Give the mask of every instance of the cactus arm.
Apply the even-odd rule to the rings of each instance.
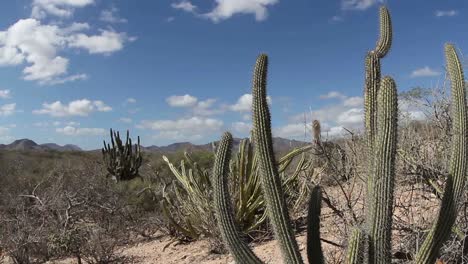
[[[276,165],[273,149],[272,141],[270,113],[267,102],[266,93],[266,83],[268,59],[266,55],[263,54],[258,57],[254,71],[252,93],[253,97],[252,112],[254,142],[259,154],[260,174],[261,182],[270,219],[275,236],[279,242],[283,257],[285,263],[291,264],[296,263],[303,263],[301,255],[291,227],[288,211],[283,193],[281,181]]]
[[[393,209],[393,199],[395,175],[395,164],[397,133],[397,115],[398,111],[397,102],[397,92],[395,82],[389,77],[385,77],[381,83],[381,87],[378,94],[378,107],[379,111],[378,122],[378,135],[375,144],[373,167],[370,169],[373,176],[374,197],[370,205],[370,220],[369,224],[370,246],[370,263],[391,263],[391,233]]]
[[[229,167],[229,162],[232,145],[232,137],[230,133],[226,132],[219,143],[217,150],[213,172],[214,203],[218,225],[223,239],[234,258],[237,263],[255,264],[262,263],[248,246],[241,238],[239,232],[236,227],[232,208],[230,195],[228,189],[227,178]]]
[[[308,211],[307,222],[307,255],[309,263],[323,264],[324,260],[323,253],[320,240],[320,220],[321,202],[322,198],[321,189],[319,186],[315,186],[312,190],[309,202]]]
[[[383,6],[381,7],[380,8],[380,36],[376,46],[373,52],[380,58],[383,58],[387,54],[391,47],[392,41],[392,24],[390,15],[388,10],[387,7]]]
[[[353,231],[348,243],[348,247],[346,257],[346,263],[349,264],[359,264],[364,263],[364,255],[365,249],[364,251],[365,241],[363,231],[357,228],[353,230]]]
[[[366,65],[365,90],[364,94],[365,108],[365,124],[368,154],[370,156],[372,155],[374,143],[377,132],[377,95],[381,77],[380,60],[376,55],[370,52],[366,57]]]
[[[433,226],[420,249],[417,255],[415,264],[427,264],[435,262],[442,244],[446,241],[451,232],[451,229],[456,220],[457,214],[457,205],[460,201],[466,181],[467,159],[467,148],[468,144],[467,135],[467,118],[466,93],[462,66],[454,46],[450,44],[446,44],[445,49],[447,68],[451,82],[452,110],[453,125],[452,146],[449,174],[447,181],[446,189],[443,195],[442,202],[437,221]]]

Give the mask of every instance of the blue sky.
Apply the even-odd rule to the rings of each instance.
[[[364,75],[364,54],[375,45],[378,34],[378,7],[382,2],[375,0],[191,0],[137,0],[16,0],[1,2],[0,7],[0,143],[8,143],[15,139],[29,138],[41,143],[76,144],[86,149],[99,148],[111,128],[121,130],[130,129],[132,137],[141,136],[143,145],[163,145],[183,141],[206,143],[219,137],[223,131],[229,130],[237,137],[248,136],[250,125],[250,86],[252,69],[257,55],[265,51],[270,57],[269,86],[274,131],[275,135],[289,138],[304,139],[304,113],[308,121],[319,118],[328,134],[341,133],[342,127],[359,128],[362,122],[362,94]],[[432,87],[444,80],[443,44],[448,41],[455,43],[461,50],[468,50],[468,4],[458,0],[423,0],[401,1],[387,0],[395,28],[392,50],[382,62],[383,73],[395,77],[400,92],[415,86]]]

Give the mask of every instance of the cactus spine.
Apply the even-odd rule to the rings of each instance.
[[[364,254],[365,250],[364,247],[365,245],[364,232],[357,228],[355,229],[354,229],[348,242],[348,246],[346,259],[346,263],[349,264],[356,264],[363,263],[364,261]]]
[[[302,260],[297,243],[294,237],[294,233],[291,227],[288,211],[282,188],[281,180],[277,169],[273,150],[271,128],[270,114],[267,102],[266,89],[266,85],[268,61],[268,57],[263,54],[258,57],[254,72],[252,92],[253,99],[252,106],[253,134],[255,146],[259,154],[260,176],[267,208],[275,236],[279,241],[285,263],[302,263]]]
[[[324,259],[321,245],[320,240],[320,219],[321,207],[322,195],[320,186],[315,186],[312,190],[310,197],[308,209],[308,214],[307,221],[308,219],[307,228],[307,255],[309,263],[324,263]]]
[[[387,77],[381,80],[381,67],[380,60],[390,51],[392,40],[392,27],[390,13],[384,5],[380,9],[380,37],[375,48],[366,55],[366,71],[364,99],[365,103],[365,124],[369,173],[367,180],[367,216],[366,221],[369,238],[369,263],[390,263],[391,232],[394,180],[394,163],[396,151],[396,130],[397,100],[395,83],[391,78]]]
[[[434,263],[439,252],[440,248],[450,235],[452,226],[455,222],[457,215],[457,205],[460,201],[463,194],[463,188],[465,187],[468,157],[467,148],[468,141],[467,124],[467,112],[466,99],[465,80],[461,63],[454,46],[451,44],[446,44],[445,49],[447,68],[451,82],[452,112],[453,125],[452,132],[452,149],[449,174],[437,221],[433,226],[425,240],[416,258],[416,263],[421,264],[425,264]]]
[[[374,190],[373,201],[371,201],[369,211],[370,220],[369,224],[370,246],[370,263],[391,263],[391,235],[393,204],[394,183],[395,173],[395,163],[397,132],[397,92],[395,83],[390,77],[386,77],[382,80],[378,95],[378,129],[377,138],[375,142],[373,159],[371,173],[374,181],[373,186]]]
[[[216,216],[223,239],[227,245],[237,263],[256,264],[261,262],[255,255],[248,246],[241,238],[240,234],[235,224],[230,195],[228,189],[227,179],[226,179],[229,169],[229,162],[232,145],[232,137],[230,133],[226,132],[219,143],[217,150],[213,172],[213,178],[214,196]]]
[[[397,92],[395,82],[389,76],[380,81],[380,58],[386,55],[390,47],[392,34],[390,17],[387,9],[383,6],[380,11],[381,21],[381,37],[375,50],[368,53],[366,60],[365,115],[365,123],[367,135],[369,167],[366,230],[354,229],[348,244],[347,263],[353,264],[362,263],[391,263],[391,235],[397,135]],[[440,248],[450,234],[457,215],[457,205],[462,195],[466,180],[468,135],[467,130],[467,113],[465,85],[461,64],[453,45],[447,43],[445,50],[452,89],[453,145],[450,168],[450,173],[438,218],[417,255],[415,264],[431,264],[435,262]],[[253,135],[255,146],[258,150],[261,170],[260,177],[269,215],[276,237],[279,241],[285,263],[303,263],[292,231],[280,180],[273,155],[270,116],[266,98],[266,77],[268,60],[266,55],[260,55],[257,60],[254,74],[253,89],[253,120],[254,126]],[[226,181],[226,169],[221,166],[227,166],[226,149],[220,147],[215,165],[216,187],[215,191],[219,225],[224,231],[223,237],[235,259],[239,263],[260,263],[260,261],[242,241],[236,229],[228,206],[229,198]],[[319,187],[315,187],[310,198],[308,218],[308,236],[307,247],[309,263],[323,263],[323,256],[320,245],[319,222],[321,196]],[[230,134],[222,138],[229,147]]]

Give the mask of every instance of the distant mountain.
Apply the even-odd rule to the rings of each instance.
[[[200,145],[196,145],[189,142],[181,142],[179,143],[175,143],[165,146],[157,146],[153,145],[148,147],[141,147],[145,151],[151,152],[170,153],[182,151],[212,151],[213,149],[212,143],[209,143]],[[282,153],[290,150],[293,148],[301,147],[309,143],[307,142],[287,139],[278,137],[273,137],[273,144],[276,153]],[[233,138],[233,150],[237,150],[238,147],[242,139],[238,138]],[[218,142],[214,142],[215,144]]]
[[[45,151],[49,150],[62,151],[81,151],[82,149],[75,145],[68,144],[63,146],[54,143],[50,143],[42,144],[40,145],[33,141],[29,139],[18,139],[20,140],[16,140],[10,144],[2,144],[0,145],[0,149],[7,150],[16,150],[27,151],[32,150]]]
[[[75,145],[68,144],[63,146],[53,143],[38,144],[30,139],[20,139],[8,144],[0,144],[0,150],[16,150],[27,151],[31,150],[44,151],[50,150],[59,151],[82,151],[82,149]],[[205,144],[198,145],[187,142],[178,142],[180,143],[175,143],[165,146],[156,146],[154,145],[146,147],[142,147],[143,151],[163,153],[171,153],[185,151],[191,152],[196,151],[213,151],[213,142]],[[292,149],[306,145],[308,142],[287,139],[278,137],[273,137],[273,144],[276,153],[283,153]],[[242,139],[238,138],[234,138],[233,143],[233,150],[236,151]],[[100,152],[100,149],[99,149],[94,150]]]

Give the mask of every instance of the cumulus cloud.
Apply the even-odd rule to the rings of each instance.
[[[198,13],[198,7],[192,4],[189,0],[184,0],[177,3],[173,3],[171,6],[176,9],[179,9],[189,13],[195,14],[197,17],[206,18],[216,23],[224,20],[228,19],[237,14],[251,14],[255,16],[256,21],[261,21],[265,20],[268,16],[268,7],[277,4],[280,0],[215,0],[215,5],[213,9],[209,12],[202,14]]]
[[[191,1],[184,0],[177,3],[173,3],[172,2],[171,7],[176,9],[180,9],[186,12],[194,13],[196,11],[197,7],[190,2]]]
[[[9,104],[5,104],[0,106],[0,116],[9,116],[13,114],[15,112],[16,108],[16,103],[11,103]]]
[[[0,90],[0,98],[5,99],[11,98],[11,95],[10,90]]]
[[[245,135],[245,134],[249,134],[252,128],[252,123],[242,122],[238,121],[240,122],[233,122],[232,124],[232,128],[234,132]]]
[[[450,17],[458,15],[458,11],[456,10],[438,10],[435,12],[435,16],[438,17],[442,17],[446,16]]]
[[[300,137],[306,135],[307,131],[307,126],[303,123],[295,123],[293,124],[289,124],[275,128],[273,130],[274,135],[276,136],[288,138],[295,138]]]
[[[34,18],[41,19],[47,16],[47,15],[51,15],[59,17],[70,17],[73,13],[76,8],[81,8],[93,4],[95,0],[33,0],[32,7],[32,11],[31,16]]]
[[[78,74],[68,75],[69,59],[59,55],[59,52],[67,48],[79,48],[87,50],[91,54],[101,53],[108,54],[122,49],[126,42],[133,40],[124,33],[119,33],[103,29],[99,35],[88,35],[80,31],[89,29],[89,25],[85,23],[75,23],[68,27],[61,27],[57,25],[44,25],[39,20],[32,18],[28,19],[21,19],[4,31],[0,31],[0,66],[12,66],[26,63],[27,65],[23,70],[23,76],[24,80],[37,81],[42,84],[55,84],[79,80],[86,79],[88,75],[82,74]]]
[[[66,126],[62,128],[56,128],[56,132],[62,134],[69,136],[99,136],[107,134],[107,130],[102,128],[79,128],[72,126]]]
[[[67,104],[63,104],[62,102],[58,101],[51,103],[44,103],[42,109],[32,111],[35,114],[44,114],[56,117],[79,116],[87,116],[91,113],[96,111],[103,112],[107,112],[112,110],[112,108],[101,101],[91,101],[87,99],[82,99],[73,101]]]
[[[208,18],[214,22],[218,22],[222,20],[226,20],[236,14],[254,14],[256,21],[261,21],[265,20],[268,16],[268,11],[267,7],[271,5],[277,4],[280,0],[215,0],[216,5],[212,11],[202,15]]]
[[[100,35],[89,36],[82,33],[73,35],[68,38],[70,48],[71,47],[80,48],[86,49],[90,54],[109,54],[123,49],[125,43],[130,41],[134,41],[136,38],[128,37],[126,33],[120,33],[112,31],[106,30],[102,30]]]
[[[339,92],[335,91],[331,91],[326,94],[320,95],[319,98],[322,99],[345,99],[346,97],[345,95]]]
[[[230,106],[230,108],[232,111],[241,112],[250,112],[252,107],[252,94],[245,94],[241,96],[236,103],[236,104]],[[267,99],[267,101],[270,105],[272,102],[271,97],[268,96]]]
[[[214,133],[219,133],[223,125],[223,121],[217,119],[200,117],[194,117],[185,119],[169,120],[144,120],[137,126],[138,128],[147,129],[153,130],[159,132],[154,136],[159,139],[172,140],[198,140],[203,138]]]
[[[101,12],[99,20],[110,23],[126,23],[128,22],[127,19],[122,18],[118,16],[119,9],[115,7],[111,7],[110,9],[106,9]]]
[[[166,101],[170,106],[175,107],[191,107],[196,105],[198,101],[198,98],[190,95],[188,94],[187,94],[179,96],[180,95],[174,95],[167,98],[166,97]]]
[[[424,67],[419,69],[414,70],[411,74],[412,79],[413,78],[422,77],[430,77],[437,76],[441,75],[441,73],[427,66]]]
[[[380,2],[383,2],[380,0],[342,0],[341,4],[341,8],[344,10],[365,10]]]
[[[363,105],[364,101],[362,97],[356,96],[354,97],[349,97],[345,98],[343,102],[344,106],[354,107],[361,106]]]

